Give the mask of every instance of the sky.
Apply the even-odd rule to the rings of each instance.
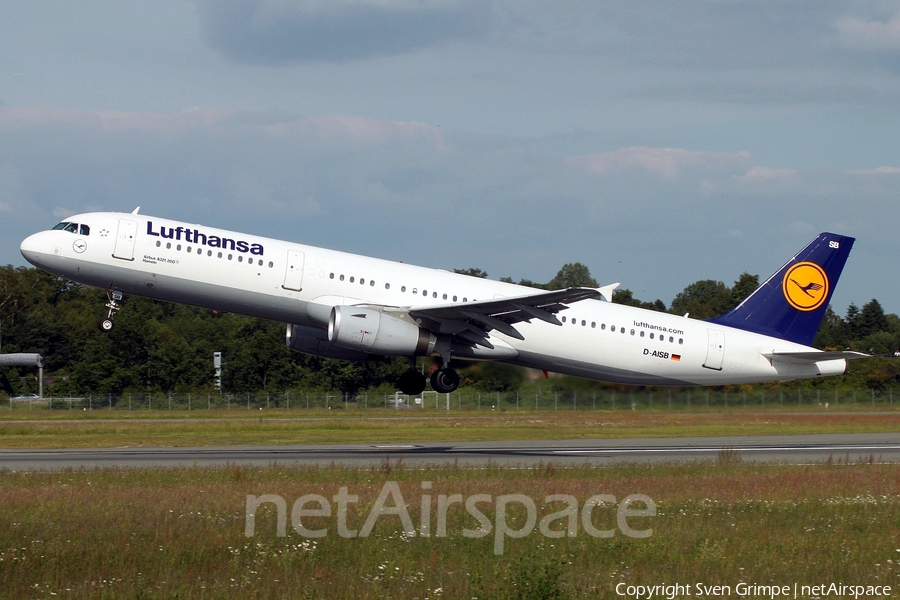
[[[732,285],[744,271],[767,278],[821,230],[858,238],[831,303],[838,314],[876,298],[887,312],[900,312],[900,1],[870,0],[610,0],[158,0],[0,1],[0,264],[25,265],[18,250],[21,239],[81,211],[131,211],[241,231],[444,269],[479,267],[492,277],[549,281],[564,263],[583,262],[601,285],[619,282],[641,300],[667,303],[694,281],[712,279]]]

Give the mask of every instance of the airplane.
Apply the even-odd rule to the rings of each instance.
[[[811,346],[855,238],[822,232],[731,312],[708,321],[616,304],[610,300],[618,283],[599,288],[576,287],[547,291],[445,271],[140,214],[138,206],[132,213],[96,212],[71,216],[49,230],[35,233],[21,242],[21,254],[32,264],[54,275],[107,290],[107,316],[100,321],[100,330],[110,332],[125,294],[285,322],[287,347],[295,351],[334,359],[363,360],[387,356],[407,357],[411,368],[398,379],[398,389],[407,394],[419,394],[427,388],[427,378],[415,369],[416,356],[435,356],[440,366],[429,376],[432,390],[447,394],[459,388],[460,376],[450,365],[452,358],[489,360],[620,384],[660,386],[706,386],[794,380],[843,374],[850,359],[867,355],[846,351],[820,351]]]

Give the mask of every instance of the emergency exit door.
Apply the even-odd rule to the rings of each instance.
[[[282,288],[287,290],[302,291],[302,282],[304,262],[304,253],[289,249],[288,254],[286,271]]]
[[[720,330],[709,329],[708,332],[708,348],[706,360],[703,364],[703,367],[715,370],[722,370],[724,354],[725,339],[724,332]]]
[[[119,222],[113,257],[129,261],[134,260],[134,250],[138,225],[137,221],[126,219],[120,219]]]

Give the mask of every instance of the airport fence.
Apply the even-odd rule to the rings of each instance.
[[[817,389],[771,389],[731,390],[696,388],[629,392],[607,390],[588,392],[490,392],[460,391],[449,394],[427,392],[413,397],[401,393],[385,394],[367,393],[351,396],[334,393],[308,392],[225,394],[211,393],[95,394],[79,397],[9,398],[9,410],[36,409],[64,410],[183,411],[246,410],[250,411],[295,410],[332,410],[345,411],[386,410],[436,412],[459,411],[564,410],[691,410],[745,408],[807,407],[838,408],[893,407],[894,389],[821,390]]]

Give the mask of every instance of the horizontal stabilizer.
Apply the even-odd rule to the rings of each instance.
[[[851,351],[810,351],[808,352],[780,352],[764,353],[765,357],[770,359],[793,364],[810,364],[823,361],[831,360],[865,358],[870,356],[863,353]]]

